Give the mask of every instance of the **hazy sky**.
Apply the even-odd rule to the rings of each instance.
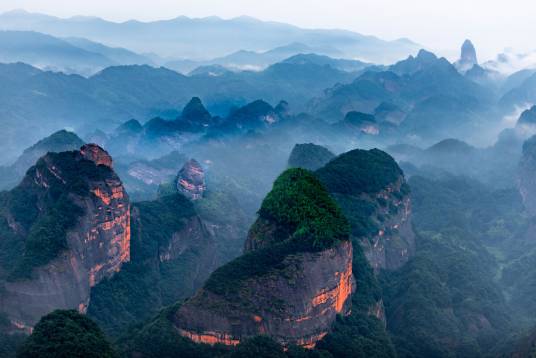
[[[536,49],[534,37],[536,33],[536,1],[530,0],[327,0],[149,0],[0,0],[0,12],[16,9],[45,13],[64,17],[76,15],[93,15],[116,21],[121,21],[134,18],[141,20],[167,19],[181,15],[200,17],[215,15],[225,18],[247,15],[266,20],[280,21],[311,28],[341,28],[378,36],[387,39],[407,37],[430,48],[450,57],[456,52],[464,39],[469,38],[473,40],[482,59],[488,58],[507,47],[512,47],[517,50],[524,51]]]

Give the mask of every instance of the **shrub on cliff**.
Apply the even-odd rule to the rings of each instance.
[[[259,211],[259,218],[268,220],[278,226],[283,226],[290,235],[290,239],[296,238],[310,241],[313,248],[321,250],[330,247],[338,241],[348,239],[349,228],[346,219],[335,202],[314,175],[305,169],[291,169],[284,172],[274,183],[273,189],[265,198]]]
[[[277,265],[282,263],[287,256],[300,252],[312,252],[321,251],[330,247],[343,240],[348,240],[349,232],[349,226],[347,221],[336,204],[313,174],[305,169],[289,169],[279,176],[275,182],[272,190],[265,198],[259,211],[259,219],[252,227],[249,235],[262,242],[270,243],[266,247],[249,252],[225,265],[214,272],[205,284],[205,288],[213,292],[223,294],[238,290],[242,281],[250,277],[263,275]],[[277,235],[265,235],[259,228],[259,221],[267,222],[276,227]]]

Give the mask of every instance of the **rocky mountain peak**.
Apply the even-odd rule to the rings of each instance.
[[[176,183],[176,187],[178,191],[187,197],[192,200],[197,200],[201,198],[206,190],[205,175],[204,171],[201,165],[194,159],[189,159],[191,160],[187,161],[179,172],[177,176]]]
[[[337,315],[348,315],[350,311],[351,297],[355,284],[352,272],[352,245],[348,238],[348,223],[333,200],[311,172],[301,169],[289,169],[277,179],[272,190],[266,197],[259,211],[259,218],[251,228],[248,237],[245,254],[216,270],[197,294],[178,308],[172,320],[180,335],[199,343],[235,345],[253,336],[266,335],[286,346],[293,344],[312,349],[317,342],[329,333]]]
[[[27,149],[25,149],[23,153],[12,166],[13,170],[22,177],[28,168],[34,164],[39,158],[49,152],[59,152],[79,149],[84,143],[75,133],[64,130],[60,130],[41,140]]]
[[[461,50],[460,59],[454,64],[460,73],[465,73],[469,71],[476,65],[478,65],[476,50],[474,46],[470,40],[465,40],[462,45]]]
[[[477,56],[475,47],[471,41],[467,39],[462,45],[461,50],[460,62],[463,63],[467,64],[472,66],[478,64]]]
[[[429,51],[422,49],[418,52],[418,53],[416,58],[420,61],[423,62],[427,62],[429,63],[434,61],[438,59],[436,55],[433,53]]]
[[[438,60],[437,56],[433,53],[423,49],[421,49],[418,53],[416,57],[410,56],[406,59],[398,62],[391,66],[390,66],[389,70],[399,75],[410,74],[410,75],[422,70],[434,64]]]
[[[111,167],[111,157],[101,148],[95,145],[84,145],[80,150],[46,154],[29,169],[21,183],[2,197],[4,210],[0,215],[2,220],[9,220],[12,226],[0,228],[2,237],[7,237],[5,244],[19,249],[13,260],[0,269],[0,312],[5,314],[15,327],[28,328],[34,325],[40,317],[56,309],[75,309],[85,313],[89,303],[91,288],[105,278],[109,278],[121,269],[122,265],[130,260],[130,201],[121,181]],[[23,201],[26,208],[21,211],[18,206]]]
[[[85,159],[93,161],[97,165],[103,165],[112,168],[113,166],[113,162],[111,157],[108,152],[96,144],[86,144],[80,148],[80,153]]]
[[[326,188],[337,201],[350,223],[352,236],[360,242],[371,265],[377,271],[384,269],[397,269],[406,263],[415,250],[414,234],[411,223],[411,202],[407,185],[402,171],[394,159],[386,153],[378,149],[366,150],[356,149],[343,154],[332,160],[323,167],[316,171],[317,176]]]

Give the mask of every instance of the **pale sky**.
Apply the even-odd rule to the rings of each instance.
[[[453,58],[464,39],[469,38],[473,41],[482,60],[488,59],[509,46],[520,51],[536,50],[536,20],[536,1],[532,0],[332,0],[154,0],[147,1],[133,0],[0,0],[0,12],[19,9],[65,17],[80,15],[96,16],[115,21],[134,19],[145,21],[171,18],[181,15],[193,17],[218,16],[225,18],[247,15],[261,19],[284,22],[308,28],[335,28],[346,29],[387,39],[407,37],[443,55]]]

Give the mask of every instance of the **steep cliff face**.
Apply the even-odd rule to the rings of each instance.
[[[532,216],[536,215],[536,140],[536,136],[533,136],[523,144],[522,157],[520,161],[518,172],[518,186],[526,211]]]
[[[316,172],[321,181],[339,204],[350,223],[352,230],[352,236],[358,240],[364,248],[366,256],[374,270],[385,269],[393,270],[402,266],[415,251],[414,234],[411,224],[411,200],[409,194],[409,188],[406,183],[402,171],[391,156],[377,149],[367,150],[354,150],[341,155]]]
[[[15,326],[26,329],[32,326],[45,314],[57,308],[76,309],[85,313],[89,302],[90,289],[106,277],[110,277],[121,269],[122,264],[130,260],[130,202],[120,180],[111,168],[112,162],[110,156],[97,145],[85,145],[78,151],[46,154],[30,169],[21,184],[3,197],[5,205],[0,218],[8,224],[1,229],[8,241],[3,243],[2,250],[17,250],[20,256],[14,260],[9,260],[3,252],[1,264],[3,278],[0,305],[0,311],[4,312]]]
[[[194,159],[190,159],[183,167],[179,172],[177,176],[176,183],[177,190],[182,194],[191,199],[196,200],[201,198],[206,190],[205,177],[203,169],[199,163]]]
[[[193,202],[180,194],[175,193],[150,201],[137,202],[132,205],[132,217],[131,262],[111,279],[102,281],[92,289],[90,303],[87,314],[109,335],[116,336],[123,332],[132,324],[148,319],[164,307],[191,296],[204,282],[215,268],[220,265],[218,247],[214,236],[197,212]]]
[[[315,177],[311,173],[301,169],[291,169],[282,174],[274,184],[274,188],[265,199],[259,212],[259,219],[250,229],[246,245],[246,253],[215,271],[200,291],[178,309],[173,317],[174,324],[181,335],[200,343],[236,345],[246,338],[257,335],[268,335],[284,345],[295,344],[311,348],[329,332],[337,314],[349,314],[352,293],[355,285],[352,270],[352,246],[348,238],[348,224],[338,208]]]
[[[455,65],[460,72],[464,73],[472,69],[476,65],[478,65],[477,55],[476,50],[472,42],[468,39],[464,41],[461,47],[460,58],[455,64]]]

